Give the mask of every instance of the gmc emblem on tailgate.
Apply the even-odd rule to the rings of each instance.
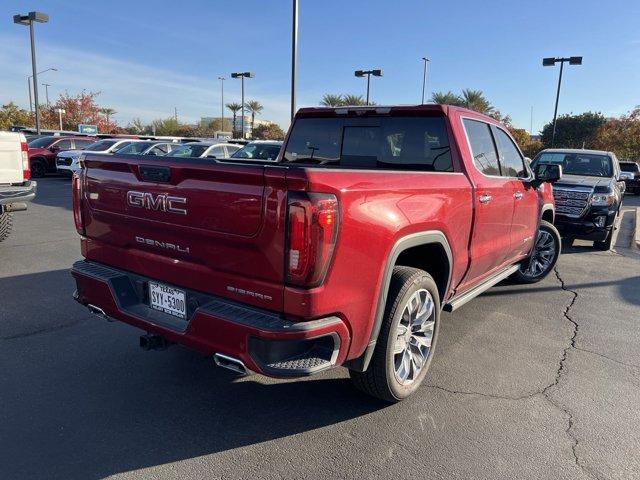
[[[138,208],[144,208],[150,210],[174,213],[183,215],[187,215],[187,209],[179,208],[175,205],[186,205],[187,199],[183,197],[172,196],[167,194],[159,194],[155,195],[149,192],[129,191],[127,193],[127,205]]]

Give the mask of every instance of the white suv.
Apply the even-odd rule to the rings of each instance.
[[[72,150],[59,152],[56,157],[56,166],[58,173],[69,176],[80,169],[79,163],[79,159],[82,154],[89,151],[93,154],[110,154],[134,142],[138,142],[141,140],[126,138],[109,138],[96,141],[83,150]]]
[[[8,236],[12,227],[12,212],[27,210],[27,203],[35,197],[36,191],[36,182],[30,180],[30,171],[28,155],[28,148],[25,136],[20,133],[0,131],[0,242]]]

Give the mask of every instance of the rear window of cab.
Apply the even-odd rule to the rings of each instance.
[[[282,162],[318,166],[371,169],[415,170],[453,172],[449,140],[444,116],[418,117],[395,117],[297,118],[288,140]]]

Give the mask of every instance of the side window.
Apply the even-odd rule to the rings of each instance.
[[[524,165],[524,161],[517,148],[509,136],[500,128],[494,128],[494,130],[500,156],[500,162],[503,176],[512,177],[518,177],[522,178],[527,176],[527,171]]]
[[[66,140],[61,140],[55,144],[60,150],[69,150],[73,148],[72,143],[70,139],[64,139]]]
[[[214,156],[219,159],[221,158],[225,158],[226,157],[224,149],[224,147],[220,145],[219,145],[212,148],[207,155],[208,157]]]
[[[79,140],[77,139],[73,142],[75,142],[75,148],[78,149],[84,149],[93,143],[94,143],[94,141],[88,140]]]
[[[235,145],[228,145],[226,146],[228,153],[229,157],[230,156],[238,150],[239,150],[240,147]]]
[[[500,172],[496,150],[490,130],[490,126],[486,123],[479,121],[467,119],[463,119],[463,123],[468,137],[473,157],[474,164],[478,170],[486,175],[499,176]]]

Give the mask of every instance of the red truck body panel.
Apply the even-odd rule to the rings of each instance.
[[[333,364],[360,357],[371,343],[389,261],[394,245],[411,234],[434,231],[442,233],[451,255],[446,290],[440,293],[444,302],[476,285],[494,273],[526,257],[531,250],[544,205],[553,205],[550,185],[533,188],[518,179],[484,175],[475,166],[462,121],[466,117],[500,127],[494,119],[464,109],[435,105],[354,110],[356,115],[445,116],[454,171],[445,172],[289,166],[285,163],[257,164],[214,163],[208,160],[86,155],[75,211],[82,215],[82,255],[89,261],[186,289],[255,308],[281,318],[287,325],[274,329],[236,324],[198,308],[182,331],[175,331],[125,309],[108,277],[93,276],[81,268],[74,269],[80,303],[98,305],[108,315],[208,354],[220,352],[240,358],[254,370],[269,374],[269,370],[249,356],[247,342],[252,335],[262,338],[315,338],[331,332],[339,340]],[[286,284],[287,252],[287,199],[290,192],[313,192],[334,195],[340,208],[337,241],[324,281],[314,289]],[[295,118],[340,116],[340,109],[301,109]],[[287,331],[291,324],[326,318],[332,319],[295,334]],[[168,171],[168,182],[145,178],[142,167]],[[175,210],[155,207],[173,197]],[[487,194],[492,197],[490,207],[478,200]]]

